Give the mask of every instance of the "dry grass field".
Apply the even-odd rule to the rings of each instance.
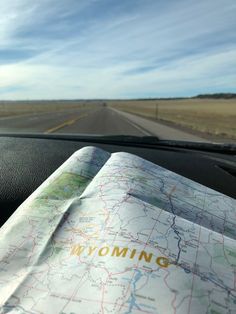
[[[227,138],[236,139],[236,99],[182,99],[180,100],[150,100],[112,101],[108,102],[109,105],[115,108],[128,112],[137,114],[147,118],[156,119],[156,115],[158,120],[168,121],[203,133]]]
[[[36,113],[51,112],[61,110],[66,110],[84,107],[82,106],[90,107],[94,106],[94,103],[90,101],[0,101],[0,118],[3,117],[11,116],[16,115],[32,114]]]

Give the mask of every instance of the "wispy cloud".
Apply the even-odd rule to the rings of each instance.
[[[82,1],[72,0],[43,0],[33,2],[29,0],[2,0],[0,6],[0,99],[83,98],[146,97],[192,95],[203,92],[227,91],[236,92],[236,4],[234,0],[202,0],[198,1],[132,0],[123,1],[101,0],[86,0]]]

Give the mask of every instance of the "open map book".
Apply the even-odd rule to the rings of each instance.
[[[86,147],[76,152],[24,202],[0,230],[0,313],[118,313],[236,313],[236,201],[226,196],[133,155],[126,153],[109,153],[94,147]]]

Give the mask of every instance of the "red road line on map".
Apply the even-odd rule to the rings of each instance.
[[[73,294],[72,292],[71,299],[72,299],[75,294],[76,294],[81,283],[83,276],[80,281],[79,282],[79,283],[76,288],[75,287]],[[69,301],[63,306],[62,310],[64,310],[69,303]],[[91,266],[91,262],[90,260],[90,264],[86,263],[87,262],[83,262],[79,261],[82,263],[84,263],[90,266]],[[103,240],[105,236],[107,232],[104,232],[103,238]],[[106,268],[106,270],[108,273],[109,274],[108,270]],[[104,229],[108,227],[106,226],[105,226]],[[93,260],[95,256],[91,259]],[[95,267],[98,268],[102,268],[100,267]],[[79,259],[80,261],[80,256]],[[106,203],[105,204],[106,206]],[[105,267],[104,268],[105,270]]]
[[[45,292],[48,293],[48,290],[44,290],[39,288],[36,288],[33,286],[28,285],[24,284],[23,286],[30,289],[34,289],[41,292]],[[81,297],[77,298],[80,299],[84,301],[100,303],[101,301],[102,300],[97,300],[86,298]],[[151,314],[154,312],[144,311],[146,310],[136,309],[139,311],[143,313]],[[109,305],[115,305],[116,307],[117,303],[106,301],[103,302]],[[60,293],[59,295],[67,298],[68,298],[72,297],[65,294]],[[124,305],[125,308],[127,308],[129,307]]]

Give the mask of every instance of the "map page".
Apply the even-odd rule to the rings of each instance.
[[[26,313],[69,314],[154,313],[175,314],[192,313],[196,314],[203,313],[215,314],[226,313],[236,313],[236,200],[215,191],[134,155],[126,153],[109,153],[94,147],[85,147],[75,153],[29,197],[15,212],[0,230],[0,313]]]

